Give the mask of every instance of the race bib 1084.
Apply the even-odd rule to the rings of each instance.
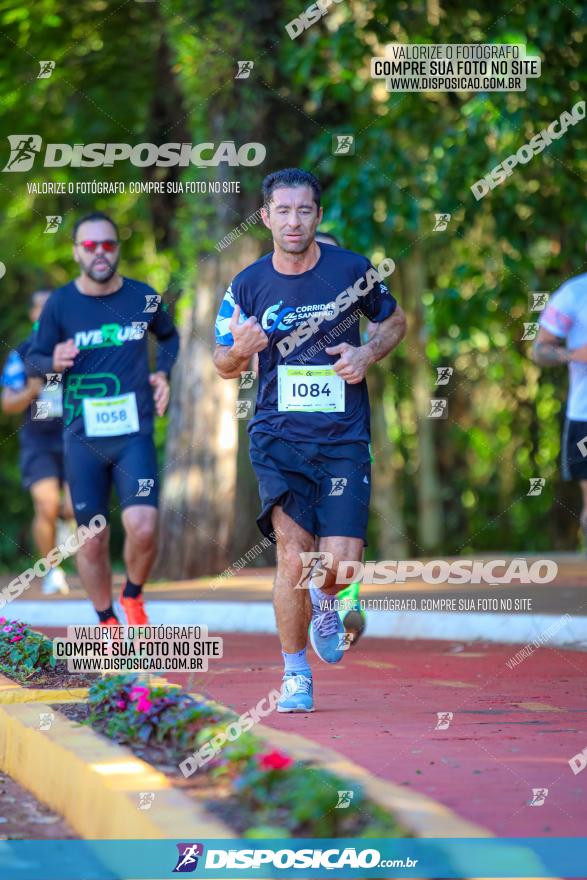
[[[334,371],[331,366],[299,366],[279,365],[278,370],[278,410],[282,412],[300,411],[311,412],[345,412],[345,383]]]

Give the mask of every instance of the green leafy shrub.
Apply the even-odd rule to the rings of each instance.
[[[31,629],[21,621],[9,621],[4,617],[0,617],[0,671],[18,680],[25,681],[38,671],[55,667],[56,661],[52,654],[52,642],[42,634]]]

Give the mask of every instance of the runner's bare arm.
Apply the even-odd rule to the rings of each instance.
[[[246,371],[251,357],[266,348],[269,342],[268,338],[255,317],[250,317],[243,323],[239,325],[240,307],[237,305],[230,321],[229,326],[234,342],[231,346],[217,345],[213,356],[214,364],[219,375],[226,379],[239,377],[241,372]]]
[[[348,384],[357,384],[363,380],[370,364],[380,360],[392,351],[401,341],[405,336],[407,324],[404,312],[398,305],[393,314],[388,318],[377,324],[375,331],[367,343],[356,348],[347,343],[342,343],[336,346],[326,348],[325,352],[330,355],[341,355],[333,367],[336,373]]]
[[[369,341],[360,347],[369,356],[369,364],[380,360],[396,348],[406,335],[407,325],[405,314],[398,304],[395,310],[391,316],[383,321],[377,324],[374,331],[370,336]]]
[[[17,414],[23,412],[39,395],[43,386],[42,380],[38,378],[29,377],[26,385],[21,391],[15,391],[9,388],[4,388],[2,392],[1,403],[2,412],[6,414]]]
[[[247,370],[251,356],[241,357],[239,358],[238,354],[234,352],[234,346],[228,346],[216,345],[213,357],[214,364],[219,375],[224,379],[239,378],[241,373]]]
[[[556,366],[569,363],[570,358],[570,353],[564,346],[565,340],[542,327],[539,332],[532,349],[532,357],[533,361],[543,367]]]

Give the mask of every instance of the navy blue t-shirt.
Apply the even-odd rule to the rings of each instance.
[[[381,322],[393,314],[398,304],[385,285],[375,278],[376,273],[367,258],[342,248],[320,243],[321,255],[315,267],[299,275],[282,274],[273,267],[272,254],[266,255],[239,273],[226,291],[216,321],[216,343],[230,347],[234,341],[228,325],[237,304],[241,309],[241,322],[254,315],[269,338],[269,345],[259,355],[259,386],[255,414],[249,426],[250,433],[263,432],[288,440],[325,443],[369,442],[370,437],[370,412],[366,380],[354,385],[345,383],[345,412],[278,411],[278,366],[332,366],[340,356],[326,354],[324,349],[346,342],[355,347],[360,346],[360,314],[375,322]]]
[[[171,318],[163,307],[161,297],[149,286],[133,279],[123,278],[123,284],[117,292],[100,296],[92,296],[81,293],[73,281],[55,290],[43,309],[36,337],[27,359],[27,367],[32,374],[52,372],[53,351],[57,344],[73,338],[80,351],[72,367],[63,373],[63,411],[65,428],[83,436],[85,432],[83,416],[83,398],[115,397],[135,391],[140,434],[149,434],[153,429],[153,389],[149,382],[149,362],[147,332],[153,333],[157,339],[157,370],[170,373],[178,353],[179,338]]]

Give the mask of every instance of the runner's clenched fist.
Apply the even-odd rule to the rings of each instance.
[[[243,323],[238,323],[241,311],[240,306],[236,305],[233,315],[229,323],[229,327],[234,339],[234,344],[231,349],[234,355],[240,358],[247,358],[265,349],[269,342],[268,336],[263,330],[257,320],[254,316],[249,318]]]

